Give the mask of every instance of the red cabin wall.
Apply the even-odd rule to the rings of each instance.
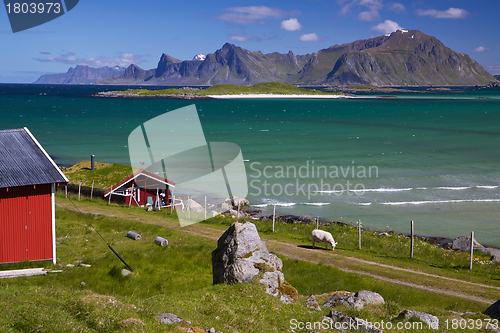
[[[145,206],[147,203],[147,197],[151,197],[153,201],[153,205],[156,201],[156,190],[147,190],[147,191],[142,187],[134,187],[134,189],[135,201],[131,196],[127,196],[125,200],[126,200],[126,204],[129,205],[130,204],[130,200],[132,200],[132,205],[137,206],[136,200],[139,204],[139,206]],[[166,200],[168,203],[169,195],[169,187],[167,186],[165,191],[166,196]],[[139,198],[138,200],[138,191],[140,191]],[[131,187],[129,190],[131,191]]]
[[[53,259],[52,218],[51,184],[43,184],[18,187],[4,188],[0,189],[0,263],[18,262],[27,260],[31,261],[38,260],[46,260]]]

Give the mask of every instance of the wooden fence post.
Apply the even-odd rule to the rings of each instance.
[[[81,181],[79,184],[78,200],[79,202],[80,200],[81,186]]]
[[[361,225],[361,221],[362,220],[358,219],[358,245],[360,251],[361,249]]]
[[[276,210],[276,204],[274,204],[273,213],[273,233],[275,230],[275,218],[276,212],[275,214]]]
[[[472,231],[471,234],[470,251],[470,270],[472,270],[473,258],[473,254],[474,248],[473,250],[474,240],[474,231]]]
[[[317,218],[317,229],[319,229],[319,215]]]
[[[92,202],[93,195],[94,185],[94,181],[93,179],[91,190],[91,195],[90,198]]]
[[[414,222],[412,219],[411,224],[411,232],[410,253],[410,258],[413,259],[414,247]]]
[[[110,205],[111,198],[113,187],[112,185],[111,187],[108,200],[108,205]]]

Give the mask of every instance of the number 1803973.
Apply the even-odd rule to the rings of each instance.
[[[8,14],[14,13],[15,14],[44,14],[53,13],[57,14],[61,12],[61,3],[23,3],[15,2],[11,3],[9,2],[5,4]]]

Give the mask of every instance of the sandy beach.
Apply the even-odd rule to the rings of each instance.
[[[229,95],[207,95],[207,97],[218,99],[243,99],[266,98],[276,98],[297,99],[325,99],[348,98],[354,98],[353,96],[339,95],[312,95],[290,94],[242,94],[233,94]]]

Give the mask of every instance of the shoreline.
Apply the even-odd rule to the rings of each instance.
[[[215,99],[253,99],[266,98],[289,99],[302,99],[300,98],[309,99],[327,99],[348,98],[357,98],[357,97],[346,95],[323,95],[317,94],[319,95],[312,94],[308,95],[296,94],[231,94],[229,95],[208,95],[206,96]]]

